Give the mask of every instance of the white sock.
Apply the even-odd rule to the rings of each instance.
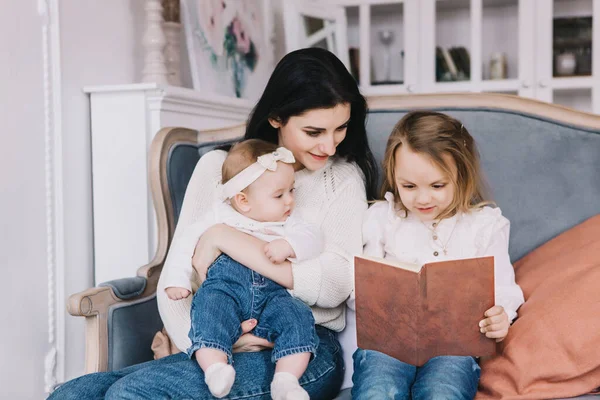
[[[285,372],[276,372],[271,385],[271,395],[273,400],[310,400],[308,393],[301,387],[297,379],[293,374]]]
[[[221,398],[229,394],[235,379],[236,372],[232,366],[225,363],[216,363],[208,367],[205,373],[205,382],[214,397]]]

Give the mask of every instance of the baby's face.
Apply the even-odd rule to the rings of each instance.
[[[267,171],[248,187],[246,191],[248,203],[250,207],[250,211],[244,215],[260,222],[282,222],[286,220],[294,209],[295,202],[294,197],[294,186],[295,182],[293,165],[281,162],[277,162],[277,171]]]

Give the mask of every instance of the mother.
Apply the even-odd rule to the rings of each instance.
[[[291,290],[291,294],[312,307],[320,342],[317,353],[300,381],[312,399],[329,399],[335,397],[341,385],[344,373],[343,362],[337,335],[345,326],[345,302],[353,286],[352,256],[362,252],[361,227],[363,214],[367,207],[367,199],[373,199],[376,187],[376,165],[368,145],[365,127],[366,101],[359,91],[355,81],[341,62],[331,53],[323,49],[311,48],[288,53],[277,65],[248,121],[245,138],[258,138],[287,147],[296,157],[296,214],[307,222],[321,226],[325,237],[325,251],[317,258],[299,263],[286,262],[276,265],[269,262],[262,250],[264,242],[224,225],[216,225],[205,233],[198,244],[193,262],[202,275],[220,252],[253,270]],[[51,399],[82,398],[131,399],[147,398],[204,399],[211,398],[197,363],[181,353],[112,372],[89,374],[65,383],[52,394]],[[219,150],[205,154],[199,161],[187,189],[179,222],[173,240],[178,241],[178,233],[207,211],[220,177],[226,152]],[[270,351],[234,353],[236,379],[228,399],[270,399],[270,384],[274,371]],[[168,299],[159,280],[157,295],[160,313],[167,331],[179,349],[184,350],[189,346],[190,310],[191,295],[186,300],[172,301]],[[240,339],[246,349],[269,345],[249,334]],[[164,268],[171,268],[168,256]]]

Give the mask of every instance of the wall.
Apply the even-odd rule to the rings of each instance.
[[[48,293],[44,121],[44,78],[42,38],[43,19],[39,16],[37,1],[3,0],[0,19],[0,73],[2,84],[0,95],[0,118],[4,123],[0,153],[2,177],[0,205],[0,250],[3,255],[2,273],[4,277],[0,294],[3,318],[0,333],[0,398],[21,399],[44,399],[44,359],[50,347],[48,343]],[[62,204],[57,205],[64,232],[62,247],[64,257],[55,271],[62,270],[64,281],[59,281],[57,297],[65,299],[71,294],[92,286],[92,219],[89,118],[89,101],[82,88],[89,85],[130,83],[139,81],[143,58],[141,43],[144,19],[143,0],[70,0],[57,2],[59,11],[60,58],[51,60],[51,65],[60,67],[60,86],[53,92],[60,93],[57,119],[61,122],[62,152]],[[56,326],[56,333],[64,333],[65,348],[58,352],[57,377],[67,379],[81,375],[84,368],[84,319],[72,317],[65,312],[65,327]],[[62,311],[66,306],[56,303],[56,309]],[[59,336],[56,343],[63,343],[63,338]]]
[[[0,293],[0,302],[2,309],[2,328],[0,334],[0,398],[21,399],[43,398],[44,355],[47,349],[48,327],[46,269],[44,142],[44,113],[42,67],[41,24],[34,1],[11,1],[7,10],[3,1],[0,16],[0,79],[2,83],[0,94],[0,119],[3,123],[0,151],[1,190],[0,203],[0,252],[2,256],[2,289]]]
[[[49,314],[55,315],[56,343],[65,345],[58,351],[56,375],[60,382],[82,375],[84,368],[84,320],[66,314],[64,300],[71,294],[93,286],[93,272],[90,128],[89,98],[81,90],[86,86],[122,84],[140,82],[143,60],[144,0],[44,0],[34,1],[0,0],[0,75],[2,83],[0,94],[0,118],[4,123],[0,153],[1,182],[0,213],[0,250],[3,255],[3,280],[0,295],[3,318],[0,333],[0,398],[21,399],[44,399],[44,359],[49,350]],[[46,199],[44,77],[42,37],[43,20],[38,13],[39,3],[57,6],[58,14],[49,16],[59,23],[55,48],[60,56],[49,61],[49,66],[59,67],[57,78],[60,85],[52,91],[57,95],[56,114],[50,125],[60,127],[61,146],[56,153],[60,155],[58,180],[62,185],[56,188],[63,204],[56,204],[57,226],[64,233],[57,238],[56,249],[47,243]],[[50,255],[59,263],[53,273],[58,277],[56,299],[64,301],[54,305],[58,313],[50,313],[48,306],[48,248],[59,253]],[[276,16],[276,33],[283,34],[280,0],[272,0]],[[187,56],[182,52],[182,79],[184,86],[191,87]],[[276,44],[275,55],[277,61],[284,53],[282,43]],[[62,312],[64,327],[56,319]]]
[[[75,1],[60,1],[61,68],[62,72],[62,108],[64,155],[65,265],[65,297],[93,286],[92,237],[91,165],[89,98],[81,89],[85,86],[139,82],[143,60],[141,42],[144,20],[143,0],[79,0]],[[82,375],[84,368],[84,318],[75,318],[67,314],[66,319],[65,379]]]

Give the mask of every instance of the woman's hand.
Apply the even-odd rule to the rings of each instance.
[[[484,314],[486,318],[479,322],[480,333],[485,333],[486,337],[496,339],[496,342],[501,342],[507,336],[510,325],[510,322],[508,316],[503,307],[499,306],[494,306],[485,312]]]
[[[221,224],[218,224],[211,227],[203,233],[195,247],[195,251],[192,258],[192,264],[196,271],[197,272],[200,283],[205,282],[208,270],[211,265],[221,253],[220,249],[215,245],[221,230]]]
[[[249,333],[256,327],[257,322],[254,318],[249,320],[245,321],[241,324],[243,334],[233,346],[232,351],[233,353],[244,352],[254,352],[261,351],[267,349],[273,348],[274,344],[264,339],[258,337]]]

